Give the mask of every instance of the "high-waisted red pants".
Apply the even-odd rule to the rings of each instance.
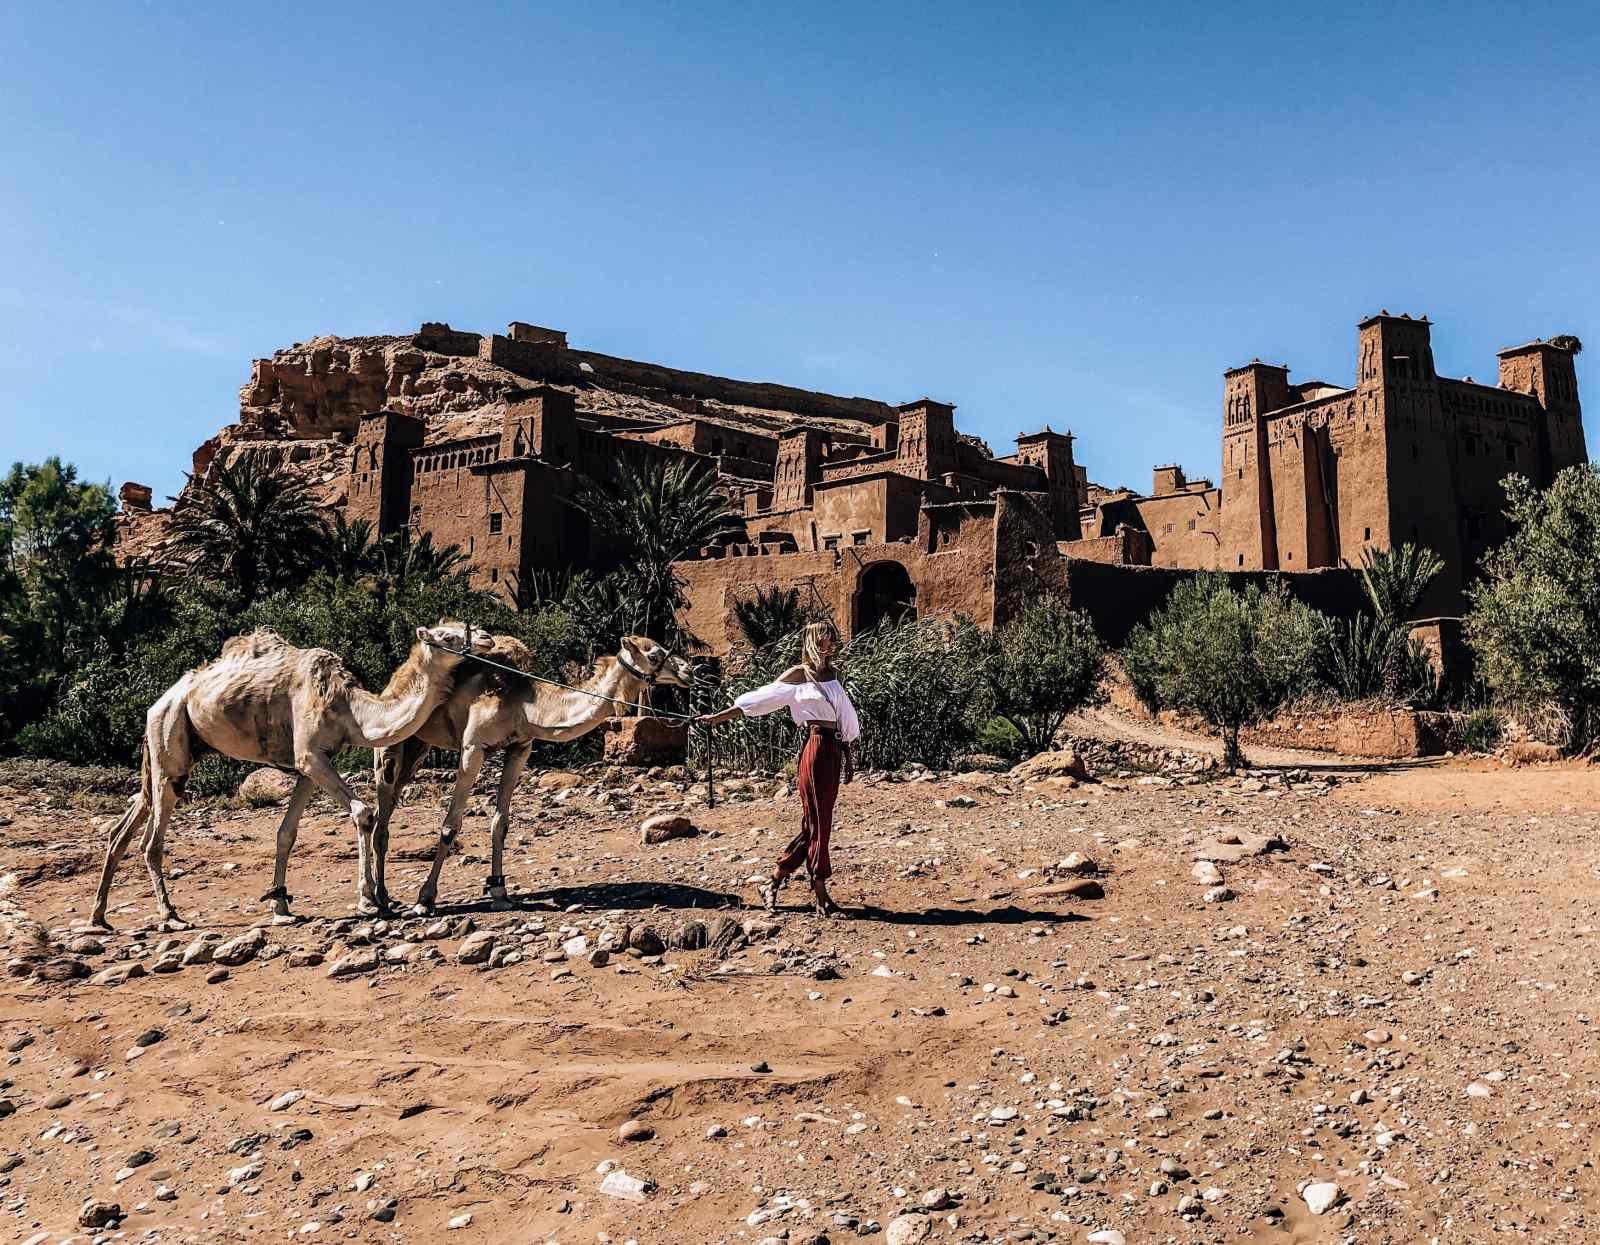
[[[797,765],[797,787],[802,806],[802,827],[778,861],[777,869],[779,876],[787,876],[805,865],[813,883],[826,881],[831,875],[829,848],[833,816],[843,764],[844,749],[836,733],[810,730]]]

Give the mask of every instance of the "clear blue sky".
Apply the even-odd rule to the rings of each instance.
[[[958,404],[958,422],[1004,450],[1017,431],[1070,426],[1094,479],[1146,486],[1152,461],[1180,460],[1195,474],[1217,471],[1221,370],[1256,355],[1335,382],[1353,376],[1354,322],[1380,307],[1432,316],[1440,370],[1491,379],[1496,347],[1568,331],[1593,340],[1578,366],[1591,411],[1600,411],[1600,181],[1596,77],[1600,21],[1581,5],[1512,12],[1495,5],[551,5],[30,4],[0,0],[0,460],[63,454],[95,479],[139,479],[171,494],[196,444],[233,419],[251,359],[311,335],[405,332],[426,318],[486,332],[517,318],[566,329],[574,345],[713,372],[901,401],[926,393]]]

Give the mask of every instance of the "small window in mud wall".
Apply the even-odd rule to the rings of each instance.
[[[1515,443],[1508,441],[1505,447],[1506,461],[1514,463],[1517,461],[1517,447]]]
[[[1163,530],[1163,534],[1170,535],[1174,532],[1174,524],[1169,522],[1164,525]]]
[[[410,524],[414,527],[420,527],[422,511],[421,504],[415,504],[411,507],[410,518]]]
[[[1187,521],[1187,530],[1192,531],[1196,530],[1197,524],[1197,519],[1192,518]]]
[[[851,534],[851,541],[853,545],[860,546],[868,544],[870,536],[870,531],[856,531]]]
[[[822,546],[824,550],[837,550],[839,547],[840,537],[836,535],[823,536]]]
[[[499,534],[502,532],[503,520],[503,513],[495,512],[490,514],[489,519],[489,532],[492,534]]]
[[[490,578],[492,583],[498,583],[498,568],[491,568],[490,573]]]

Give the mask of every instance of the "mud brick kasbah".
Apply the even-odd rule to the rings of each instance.
[[[574,349],[563,332],[515,321],[504,334],[479,335],[432,323],[404,336],[314,339],[255,362],[238,420],[195,452],[196,476],[243,453],[269,453],[317,478],[327,504],[386,533],[406,528],[467,552],[475,581],[513,593],[541,568],[605,564],[610,554],[568,499],[583,475],[606,476],[624,459],[685,461],[717,475],[741,518],[734,531],[679,565],[688,600],[683,621],[707,653],[724,654],[734,642],[733,604],[767,586],[794,587],[851,633],[893,616],[961,613],[991,627],[1043,590],[1064,592],[1115,643],[1184,573],[1209,568],[1248,578],[1277,573],[1303,598],[1338,615],[1356,609],[1358,590],[1348,569],[1362,551],[1412,541],[1433,547],[1448,564],[1424,611],[1454,615],[1474,563],[1504,535],[1500,479],[1515,471],[1545,484],[1560,468],[1587,460],[1573,358],[1576,339],[1559,337],[1502,349],[1495,385],[1436,373],[1428,318],[1382,312],[1357,325],[1355,384],[1291,380],[1288,366],[1254,361],[1222,373],[1221,480],[1188,479],[1180,465],[1156,466],[1149,494],[1092,484],[1074,460],[1074,435],[1047,427],[1019,435],[1006,456],[957,430],[954,405],[929,398],[894,404],[706,375]],[[124,486],[123,540],[132,554],[160,558],[162,517],[142,484]],[[1074,420],[1092,435],[1093,414]]]

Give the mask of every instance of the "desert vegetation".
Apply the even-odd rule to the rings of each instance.
[[[525,641],[539,673],[569,672],[632,631],[678,642],[673,561],[714,537],[729,517],[710,477],[659,467],[634,470],[625,487],[590,485],[575,502],[622,553],[608,574],[578,569],[516,585],[511,596],[474,589],[460,551],[401,533],[379,539],[365,522],[326,518],[312,494],[265,460],[246,459],[196,480],[174,518],[165,572],[114,559],[115,505],[107,486],[81,480],[68,463],[13,465],[0,484],[0,733],[13,753],[82,765],[131,765],[146,707],[182,671],[215,656],[225,638],[264,625],[296,644],[334,649],[366,684],[376,686],[406,653],[416,624],[450,615]],[[1108,662],[1118,664],[1137,697],[1153,710],[1176,710],[1218,733],[1230,767],[1243,762],[1239,732],[1292,704],[1357,702],[1458,710],[1460,747],[1494,747],[1508,721],[1570,749],[1588,748],[1600,729],[1600,594],[1592,570],[1600,553],[1600,472],[1584,465],[1566,470],[1543,492],[1516,476],[1505,482],[1512,537],[1484,560],[1465,625],[1478,676],[1468,686],[1443,688],[1408,628],[1441,561],[1416,545],[1364,554],[1359,568],[1369,607],[1354,617],[1334,621],[1294,599],[1280,584],[1236,589],[1224,575],[1200,575],[1181,584],[1116,653],[1106,653],[1086,617],[1047,595],[988,635],[963,618],[918,618],[853,636],[840,656],[847,683],[864,721],[863,766],[944,765],[976,752],[1013,760],[1048,748],[1066,716],[1102,696]],[[770,587],[734,604],[742,638],[717,684],[695,693],[708,706],[769,678],[794,660],[799,629],[817,613],[792,590]],[[730,725],[715,744],[728,763],[778,770],[792,758],[797,741],[782,715]],[[238,776],[212,762],[196,773],[197,790],[224,789]]]

